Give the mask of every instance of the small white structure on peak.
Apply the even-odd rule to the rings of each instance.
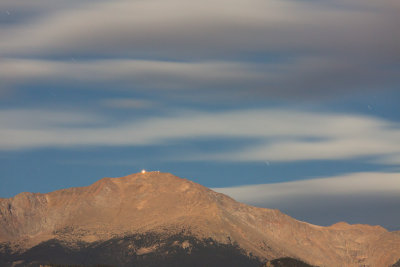
[[[146,173],[146,170],[144,169],[142,169],[141,173],[144,174]]]

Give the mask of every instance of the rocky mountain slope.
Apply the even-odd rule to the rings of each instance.
[[[123,253],[118,258],[122,261],[114,264],[123,266],[136,262],[138,266],[152,266],[147,260],[167,263],[170,256],[171,266],[177,263],[171,255],[182,255],[183,261],[201,257],[210,248],[219,249],[226,260],[232,258],[237,264],[241,260],[257,263],[275,259],[289,257],[316,266],[391,266],[400,259],[400,234],[393,232],[389,232],[380,226],[337,224],[327,227],[318,226],[296,220],[276,210],[253,207],[237,202],[229,197],[190,181],[167,173],[147,172],[119,178],[105,178],[87,187],[65,189],[45,194],[29,193],[22,193],[10,199],[0,199],[0,263],[17,266],[45,260],[49,250],[53,249],[52,255],[59,255],[58,259],[47,259],[56,263],[62,257],[68,264],[81,263],[97,264],[97,255],[106,255],[114,250]],[[105,263],[105,259],[98,259],[101,263]],[[88,255],[94,255],[92,261]],[[233,264],[228,266],[246,266]],[[246,260],[240,257],[245,254]]]

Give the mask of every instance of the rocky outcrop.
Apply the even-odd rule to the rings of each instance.
[[[396,263],[391,266],[393,267],[400,267],[400,258]]]

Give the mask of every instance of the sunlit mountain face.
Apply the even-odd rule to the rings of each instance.
[[[391,266],[400,259],[400,235],[396,232],[390,232],[382,227],[341,222],[325,227],[299,221],[275,209],[266,209],[247,205],[186,179],[179,178],[171,174],[155,171],[149,172],[145,171],[119,178],[104,178],[89,186],[64,189],[45,194],[25,192],[8,199],[0,199],[0,262],[3,266],[78,265],[95,266],[101,264],[111,266],[278,266],[292,267],[327,266]]]
[[[400,36],[397,32],[400,26],[400,7],[397,1],[345,0],[308,1],[304,0],[225,0],[203,1],[151,0],[147,1],[1,0],[0,8],[0,198],[11,198],[23,192],[45,193],[67,188],[89,186],[102,177],[119,177],[145,170],[149,172],[169,172],[227,195],[243,203],[263,208],[276,209],[296,219],[321,226],[329,226],[341,221],[356,224],[376,225],[392,231],[400,230],[400,82]]]

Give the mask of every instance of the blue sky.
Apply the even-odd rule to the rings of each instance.
[[[392,0],[261,1],[255,0],[180,1],[174,0],[123,1],[4,0],[0,5],[0,197],[11,197],[23,191],[47,192],[67,187],[88,185],[103,177],[118,177],[145,169],[169,172],[229,194],[238,200],[264,207],[277,208],[299,219],[325,225],[344,220],[354,223],[380,224],[390,229],[400,229],[400,67],[399,4]],[[271,191],[281,191],[282,195],[273,195]],[[332,184],[338,185],[331,193]]]

